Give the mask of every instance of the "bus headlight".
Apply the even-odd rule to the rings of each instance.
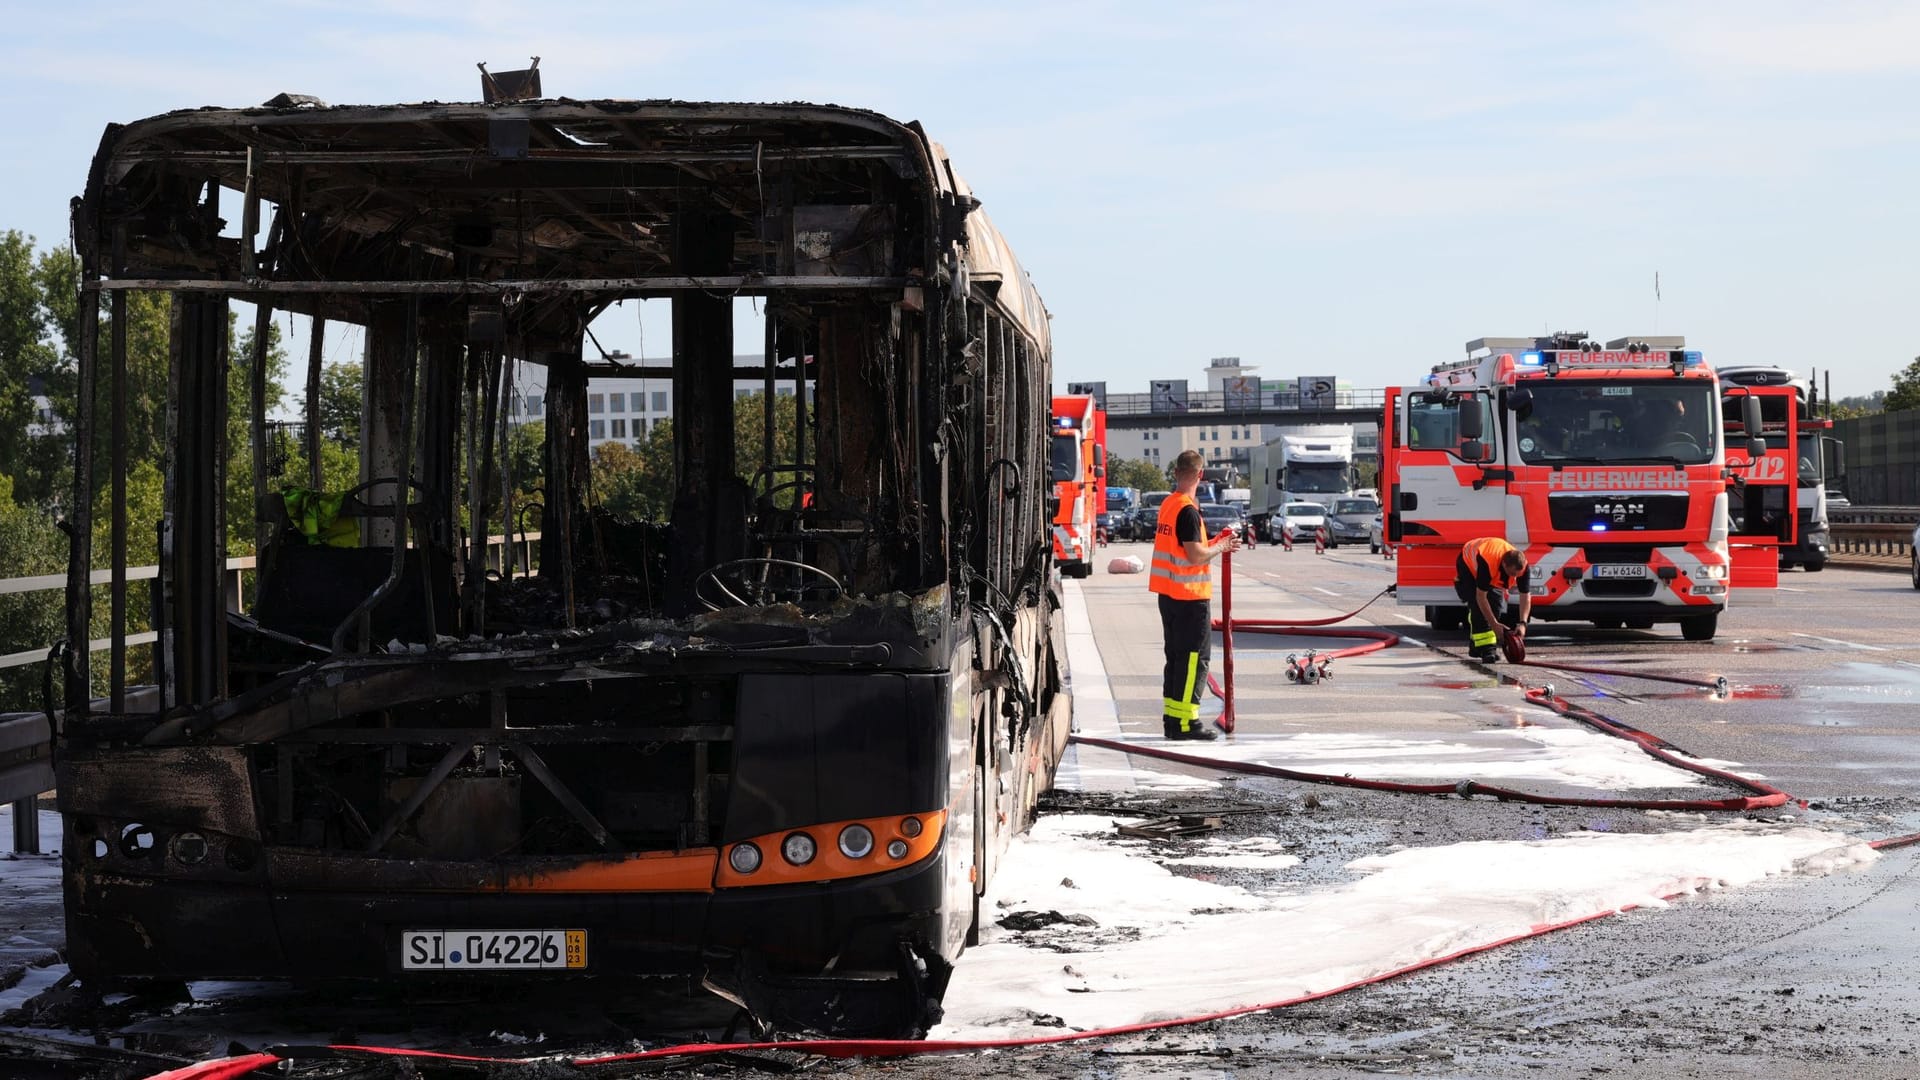
[[[193,866],[205,861],[209,852],[209,843],[203,834],[187,831],[175,835],[169,845],[169,849],[175,860],[184,865]]]
[[[751,843],[741,843],[733,846],[728,855],[729,866],[736,872],[744,875],[754,873],[761,866],[762,856],[758,847]]]
[[[797,832],[788,835],[781,844],[782,857],[790,864],[796,866],[804,866],[812,861],[816,853],[816,843],[807,833]]]
[[[863,858],[872,852],[874,845],[874,837],[870,829],[862,825],[854,824],[841,829],[838,840],[838,846],[841,853],[848,858],[856,859]]]

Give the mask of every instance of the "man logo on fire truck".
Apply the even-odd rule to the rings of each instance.
[[[1524,554],[1534,617],[1640,628],[1676,621],[1688,640],[1711,640],[1732,588],[1770,588],[1777,583],[1778,548],[1793,541],[1791,516],[1778,510],[1792,495],[1792,434],[1760,440],[1758,397],[1778,392],[1772,387],[1732,388],[1724,416],[1716,373],[1680,337],[1623,338],[1600,345],[1575,332],[1536,338],[1482,338],[1468,344],[1466,359],[1436,366],[1420,386],[1389,389],[1384,419],[1382,478],[1387,489],[1385,539],[1396,551],[1397,596],[1402,603],[1421,604],[1437,629],[1456,629],[1467,615],[1453,587],[1454,561],[1464,542],[1499,536]]]

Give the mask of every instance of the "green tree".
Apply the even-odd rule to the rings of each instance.
[[[1907,367],[1893,376],[1892,387],[1884,399],[1884,408],[1888,412],[1909,409],[1920,408],[1920,357],[1916,357]]]
[[[66,567],[68,543],[45,512],[15,503],[13,480],[0,473],[0,579],[60,573]],[[63,592],[57,590],[0,595],[0,654],[44,650],[64,634]],[[40,708],[44,664],[32,664],[0,670],[0,712],[21,711]]]
[[[620,442],[603,442],[594,453],[591,478],[595,503],[611,512],[635,518],[664,521],[670,516],[674,490],[673,447],[670,421],[663,420],[654,424],[643,442],[633,449]]]
[[[345,447],[358,449],[362,409],[363,366],[357,363],[341,363],[323,366],[321,374],[319,401],[320,426],[323,437]],[[307,404],[302,396],[302,416],[306,415]]]
[[[51,341],[55,323],[48,306],[43,276],[37,273],[33,238],[11,229],[0,235],[0,462],[17,471],[28,458],[29,440],[28,429],[33,420],[32,385],[46,380],[59,365],[60,353]],[[28,487],[42,486],[29,477]],[[9,504],[12,500],[12,486],[9,482]]]
[[[1133,459],[1110,455],[1108,459],[1106,482],[1109,487],[1119,486],[1136,488],[1142,490],[1167,490],[1170,486],[1166,473],[1157,465],[1142,459]]]

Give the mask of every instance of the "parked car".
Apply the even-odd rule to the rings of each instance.
[[[1110,542],[1118,538],[1117,530],[1120,522],[1124,521],[1127,515],[1122,512],[1106,512],[1097,515],[1096,526],[1099,534],[1104,542]]]
[[[1314,531],[1324,525],[1327,519],[1327,507],[1318,503],[1301,501],[1284,504],[1280,512],[1270,519],[1270,537],[1275,542],[1286,540],[1293,542],[1311,541]]]
[[[1238,532],[1243,543],[1252,544],[1251,527],[1245,516],[1236,505],[1221,503],[1204,503],[1199,506],[1208,535],[1211,536],[1228,529]]]
[[[1382,510],[1377,500],[1363,497],[1344,497],[1333,500],[1328,519],[1328,547],[1337,547],[1342,541],[1357,542],[1368,539],[1373,517]]]
[[[1373,516],[1369,529],[1369,544],[1371,553],[1380,555],[1384,546],[1384,536],[1383,513],[1377,513]]]
[[[1158,514],[1157,506],[1153,507],[1142,506],[1131,513],[1125,521],[1126,539],[1151,541],[1157,528]]]

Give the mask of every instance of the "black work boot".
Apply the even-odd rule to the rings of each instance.
[[[1163,729],[1164,737],[1170,740],[1203,741],[1214,741],[1219,737],[1211,728],[1196,722],[1191,729],[1183,729],[1178,720],[1163,717]]]
[[[1476,661],[1489,664],[1498,662],[1499,656],[1497,649],[1493,646],[1484,646],[1470,650],[1469,657]]]

